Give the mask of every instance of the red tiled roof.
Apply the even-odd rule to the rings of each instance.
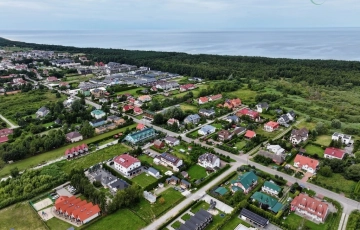
[[[48,77],[47,80],[50,81],[56,81],[59,79],[57,77],[51,76],[52,77]]]
[[[119,156],[114,159],[114,163],[115,162],[122,166],[126,168],[130,167],[131,165],[135,163],[140,162],[137,158],[133,157],[128,154],[123,154]]]
[[[255,111],[251,110],[247,108],[245,108],[241,109],[238,113],[240,113],[240,114],[249,116],[253,118],[255,118],[259,116],[259,113]]]
[[[128,111],[134,108],[133,106],[129,105],[125,105],[123,108],[124,111]]]
[[[294,160],[294,163],[299,162],[300,165],[298,166],[301,167],[302,165],[306,165],[311,168],[314,169],[319,165],[319,161],[302,155],[297,154]]]
[[[208,102],[208,98],[206,97],[201,97],[200,96],[199,101],[203,103]]]
[[[135,107],[134,110],[135,114],[136,113],[142,112],[142,109],[138,107]]]
[[[220,94],[216,94],[218,95],[211,96],[210,99],[213,100],[217,100],[222,98],[222,95]]]
[[[3,143],[8,141],[8,137],[6,136],[2,137],[0,137],[0,143]]]
[[[274,128],[278,127],[280,125],[278,123],[273,121],[268,121],[270,122],[266,123],[266,127],[267,126]]]
[[[61,196],[55,201],[55,205],[60,203],[64,201],[70,197],[65,196]]]
[[[341,159],[344,157],[345,153],[345,151],[337,148],[332,147],[328,147],[327,149],[326,147],[324,154],[327,155]]]
[[[326,215],[328,210],[328,206],[327,204],[317,200],[302,193],[295,197],[291,203],[292,208],[293,206],[312,214],[317,216],[323,219]]]
[[[255,132],[251,130],[247,130],[245,134],[245,137],[250,138],[252,138],[256,136],[256,133]]]
[[[92,207],[85,211],[79,213],[77,217],[80,221],[83,221],[94,215],[95,215],[100,212],[100,209],[98,205],[96,205]]]
[[[145,125],[140,123],[139,123],[136,128],[137,130],[141,130],[145,128]]]
[[[4,128],[6,129],[1,129],[0,132],[0,137],[3,136],[7,136],[13,133],[13,130],[8,128]]]

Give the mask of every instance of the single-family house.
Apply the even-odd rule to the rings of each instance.
[[[83,136],[78,132],[74,131],[75,132],[71,132],[67,134],[66,135],[67,142],[68,141],[73,143],[78,141],[83,140]]]
[[[258,112],[252,110],[247,108],[244,108],[240,110],[236,113],[236,116],[241,117],[243,116],[247,116],[251,118],[252,120],[257,121],[260,119],[260,116]]]
[[[183,160],[175,156],[168,153],[162,153],[162,154],[155,157],[156,158],[160,160],[160,163],[166,166],[170,166],[178,168],[183,164]]]
[[[207,117],[211,117],[215,116],[215,110],[213,109],[200,109],[199,111],[199,115]]]
[[[293,129],[291,133],[290,138],[291,143],[296,145],[301,143],[302,142],[306,141],[308,139],[308,135],[309,131],[305,128],[304,128],[297,130],[298,129]]]
[[[278,196],[278,195],[282,189],[281,187],[276,184],[274,183],[276,182],[270,181],[265,181],[261,189],[263,193],[264,192],[274,196]]]
[[[224,104],[223,107],[225,107],[229,109],[234,109],[240,106],[241,106],[241,100],[238,98],[234,98],[236,99],[227,99]]]
[[[150,95],[141,95],[143,96],[139,96],[138,99],[140,101],[144,103],[150,101],[152,100],[150,99],[152,99]]]
[[[209,101],[214,101],[222,99],[222,94],[216,94],[218,95],[214,95],[209,97]]]
[[[285,160],[286,155],[284,154],[275,154],[267,151],[261,150],[258,153],[258,155],[266,157],[271,159],[277,164],[282,164]]]
[[[139,107],[134,107],[133,111],[134,113],[134,115],[139,115],[143,113],[143,110]]]
[[[171,146],[175,146],[180,144],[180,140],[177,139],[177,138],[169,136],[167,136],[164,140],[166,144],[167,144]]]
[[[266,209],[273,212],[273,213],[277,213],[282,209],[283,205],[276,199],[268,195],[261,192],[255,192],[251,197],[251,198],[253,201],[257,201],[259,203],[261,208]]]
[[[160,176],[160,172],[154,168],[153,167],[149,167],[147,171],[149,175],[151,175],[156,178],[158,178]]]
[[[187,189],[191,187],[191,183],[183,179],[180,181],[180,187],[184,189]]]
[[[106,116],[106,113],[104,111],[97,109],[95,111],[94,109],[91,113],[91,116],[97,119],[99,119]]]
[[[255,132],[251,130],[247,130],[244,136],[245,137],[249,139],[251,139],[255,137],[256,137],[256,133]]]
[[[39,117],[44,117],[51,112],[50,111],[50,110],[45,107],[41,107],[36,113],[36,116]]]
[[[49,82],[55,82],[59,81],[57,77],[51,76],[52,77],[47,77],[46,81]]]
[[[182,171],[181,174],[183,178],[188,178],[189,176],[189,175],[186,171]]]
[[[93,120],[88,123],[94,128],[104,125],[106,122],[104,119],[95,119],[97,120]]]
[[[294,112],[292,111],[291,111],[286,114],[281,115],[278,119],[277,122],[281,125],[286,126],[284,127],[288,127],[291,122],[295,121],[296,116]]]
[[[4,128],[6,129],[1,129],[0,132],[0,137],[3,137],[8,136],[12,134],[13,134],[13,130],[8,128]]]
[[[344,134],[335,132],[332,136],[332,140],[338,141],[341,140],[341,142],[347,145],[351,143],[351,138],[353,138],[349,135]]]
[[[143,191],[143,197],[147,200],[152,204],[156,202],[156,198],[158,198],[153,194],[147,191]]]
[[[285,149],[283,148],[279,145],[268,145],[267,144],[266,149],[269,151],[277,155],[280,155],[285,154]]]
[[[224,119],[230,123],[235,123],[235,124],[239,122],[239,117],[234,115],[229,115],[231,116],[228,116]]]
[[[179,120],[178,120],[174,118],[171,118],[167,121],[167,125],[171,126],[175,124],[175,123],[179,126],[180,125]]]
[[[197,114],[191,114],[193,115],[189,115],[184,119],[184,123],[186,124],[190,123],[195,124],[199,123],[200,119],[201,119],[199,115]]]
[[[307,172],[311,173],[315,173],[319,165],[319,161],[302,155],[297,154],[294,160],[294,167],[300,168],[307,171]]]
[[[117,156],[114,160],[114,165],[115,169],[119,171],[126,176],[131,176],[139,172],[141,172],[141,162],[136,158],[128,154],[123,154],[119,156]]]
[[[177,82],[165,81],[158,81],[156,85],[156,88],[164,90],[170,90],[174,89],[179,88],[179,84]]]
[[[180,182],[180,179],[174,176],[170,176],[172,177],[166,179],[166,183],[169,184],[175,185]]]
[[[291,203],[291,211],[295,211],[300,214],[309,217],[308,219],[313,220],[320,222],[325,222],[325,220],[329,212],[329,209],[327,204],[316,199],[308,196],[308,195],[301,193],[293,199]]]
[[[124,140],[129,142],[134,145],[138,144],[140,142],[144,141],[148,139],[154,138],[156,135],[156,133],[154,129],[152,128],[146,128],[144,129],[127,135]]]
[[[325,149],[324,153],[324,157],[326,158],[335,159],[333,158],[342,160],[343,159],[345,155],[345,151],[344,150],[332,147],[329,147]]]
[[[264,130],[268,132],[272,132],[278,129],[279,127],[279,123],[272,121],[270,121],[264,125]]]
[[[196,87],[196,85],[192,84],[184,84],[186,85],[181,85],[180,88],[181,93],[182,92],[195,89]]]
[[[202,135],[205,136],[203,135],[208,135],[213,133],[217,130],[216,129],[214,126],[208,125],[203,126],[201,129],[198,130],[198,134]]]
[[[136,127],[136,130],[143,130],[143,129],[147,128],[144,124],[140,123],[138,123]]]
[[[256,175],[253,171],[250,171],[238,176],[238,178],[234,180],[231,181],[232,188],[231,186],[232,193],[233,192],[235,192],[241,189],[245,194],[246,194],[252,190],[256,185],[258,181],[258,177]]]
[[[165,145],[163,141],[159,140],[155,140],[153,146],[158,149],[160,149],[164,147]]]
[[[267,102],[262,102],[256,105],[256,111],[260,113],[261,113],[268,110],[269,106]]]
[[[220,158],[215,155],[211,153],[206,153],[200,156],[199,156],[198,160],[198,164],[203,167],[205,168],[209,168],[207,167],[214,169],[212,168],[218,167],[219,169],[220,165]]]
[[[232,133],[231,135],[230,131],[226,130],[220,130],[218,133],[218,140],[224,142],[222,141],[229,140],[232,138]]]
[[[123,105],[122,112],[128,112],[134,109],[134,106],[130,105],[125,105],[124,107]]]
[[[200,97],[198,100],[198,104],[204,104],[208,102],[209,101],[208,97]]]
[[[107,130],[108,129],[104,126],[100,126],[95,128],[95,133],[97,134],[101,134],[106,132]]]

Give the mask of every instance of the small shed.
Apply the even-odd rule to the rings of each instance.
[[[186,171],[182,171],[181,174],[184,178],[188,178],[189,176],[187,172]]]
[[[159,140],[155,140],[154,143],[154,147],[158,149],[160,149],[164,147],[165,146],[164,142]]]

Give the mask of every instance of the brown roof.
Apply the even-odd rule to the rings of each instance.
[[[323,219],[326,215],[328,210],[328,205],[325,203],[317,200],[302,193],[295,197],[291,204],[292,207],[296,207],[307,212],[317,216]]]

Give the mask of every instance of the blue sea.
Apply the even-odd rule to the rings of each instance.
[[[305,29],[252,29],[233,31],[166,31],[162,30],[112,31],[89,30],[69,31],[44,31],[30,30],[26,31],[8,30],[0,30],[0,36],[8,39],[33,43],[50,44],[84,47],[116,48],[136,50],[174,51],[190,53],[191,54],[209,54],[232,55],[256,56],[309,59],[322,59],[355,60],[360,61],[360,28],[325,28]]]

